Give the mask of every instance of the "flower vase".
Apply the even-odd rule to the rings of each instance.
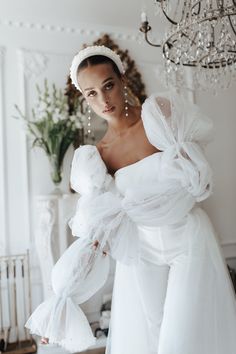
[[[62,179],[62,167],[60,163],[59,162],[59,157],[55,154],[53,154],[49,156],[50,170],[50,175],[55,187],[53,191],[52,190],[52,194],[61,195],[62,193],[60,186]]]

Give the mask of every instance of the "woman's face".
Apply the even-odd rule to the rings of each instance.
[[[125,101],[124,94],[124,80],[118,77],[110,63],[105,63],[86,67],[81,70],[78,75],[78,81],[83,93],[84,97],[96,114],[106,119],[112,116],[116,117],[124,114]]]

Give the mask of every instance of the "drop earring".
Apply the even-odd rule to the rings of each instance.
[[[87,129],[85,126],[86,131],[85,135],[87,143],[94,143],[95,139],[95,134],[93,129],[92,128],[92,116],[91,118],[92,113],[91,108],[88,102],[87,103],[87,115],[88,113],[87,120]]]
[[[89,103],[87,103],[88,107],[88,114],[87,121],[88,119],[87,126],[87,136],[90,137],[91,131],[91,109]]]
[[[88,128],[87,131],[89,135],[91,132],[91,109],[89,103],[88,104]]]
[[[128,115],[128,98],[127,100],[128,96],[127,98],[128,95],[127,88],[126,84],[124,87],[124,91],[125,103],[125,115],[127,119]]]

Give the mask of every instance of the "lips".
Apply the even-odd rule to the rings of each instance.
[[[113,106],[109,107],[106,107],[103,111],[103,113],[109,113],[114,111],[115,107]]]

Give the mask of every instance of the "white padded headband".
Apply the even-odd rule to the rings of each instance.
[[[102,55],[107,57],[111,59],[117,66],[121,74],[125,74],[125,70],[122,62],[119,55],[109,48],[103,45],[99,46],[97,45],[95,46],[91,46],[87,47],[84,49],[80,50],[78,54],[73,58],[72,63],[70,69],[70,75],[72,82],[77,89],[82,92],[82,91],[78,83],[77,77],[77,73],[78,67],[83,60],[89,57],[96,55]]]

